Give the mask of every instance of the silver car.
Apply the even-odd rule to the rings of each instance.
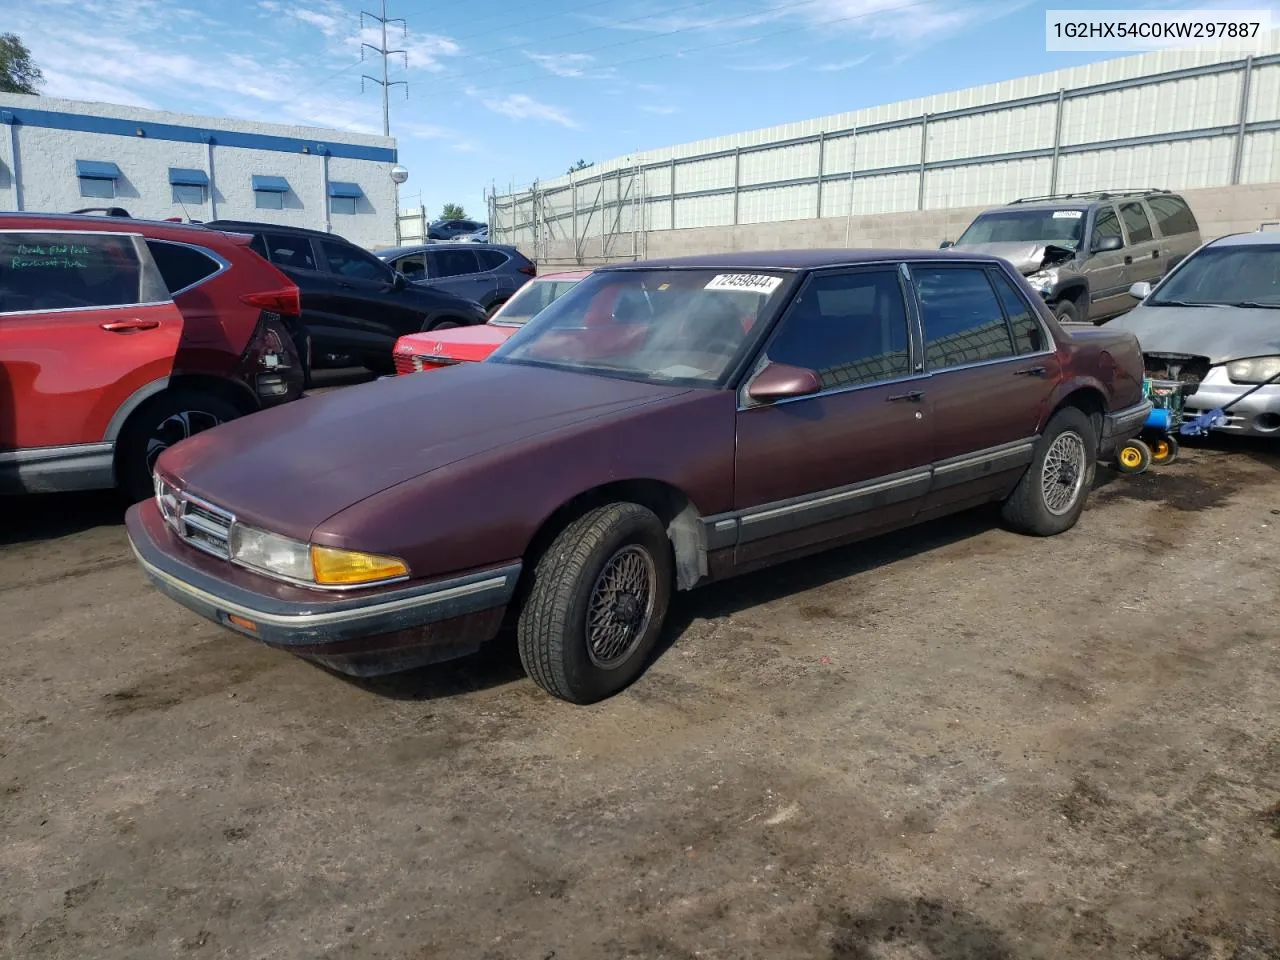
[[[1186,414],[1197,414],[1223,407],[1255,386],[1280,375],[1280,234],[1268,231],[1222,237],[1200,247],[1152,289],[1150,283],[1134,283],[1129,292],[1141,301],[1135,309],[1107,324],[1134,333],[1140,341],[1149,377],[1178,380],[1195,387],[1184,403]],[[1280,433],[1280,386],[1280,382],[1259,388],[1228,411],[1229,425],[1222,429],[1237,434],[1269,437]]]

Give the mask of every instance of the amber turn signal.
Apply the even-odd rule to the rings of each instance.
[[[315,582],[322,585],[347,586],[377,582],[407,576],[409,572],[406,564],[397,558],[316,545],[312,545],[310,550]]]

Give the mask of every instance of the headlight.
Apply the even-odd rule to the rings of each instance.
[[[1260,357],[1234,361],[1225,365],[1228,378],[1234,383],[1245,384],[1256,384],[1263,383],[1275,377],[1280,376],[1280,357]]]
[[[310,559],[316,583],[324,585],[355,585],[375,582],[407,576],[409,572],[406,563],[396,558],[315,545],[310,546]]]
[[[233,562],[273,575],[306,582],[314,580],[308,544],[241,524],[234,524],[228,543],[230,558]]]
[[[310,544],[241,524],[234,524],[229,540],[229,556],[234,563],[271,575],[303,583],[313,583],[325,586],[355,586],[376,583],[409,576],[408,566],[397,558]]]

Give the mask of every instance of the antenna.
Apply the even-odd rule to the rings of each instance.
[[[362,93],[365,80],[378,84],[382,87],[383,125],[384,136],[390,136],[389,113],[389,87],[400,84],[405,87],[406,100],[408,96],[408,81],[388,81],[388,56],[398,54],[403,56],[406,71],[408,67],[407,51],[398,49],[387,49],[387,23],[401,23],[403,34],[407,39],[407,22],[402,18],[388,18],[386,0],[381,1],[381,16],[361,10],[360,19],[362,31],[366,16],[381,26],[381,43],[379,47],[363,41],[361,45],[361,61],[365,59],[365,47],[380,55],[382,60],[382,80],[363,74],[361,80]]]

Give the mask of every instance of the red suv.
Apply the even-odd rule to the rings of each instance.
[[[193,225],[104,217],[0,213],[0,493],[45,492],[121,487],[135,500],[151,494],[151,468],[157,456],[170,445],[207,427],[302,396],[309,342],[300,323],[299,289],[249,247],[251,237]]]

